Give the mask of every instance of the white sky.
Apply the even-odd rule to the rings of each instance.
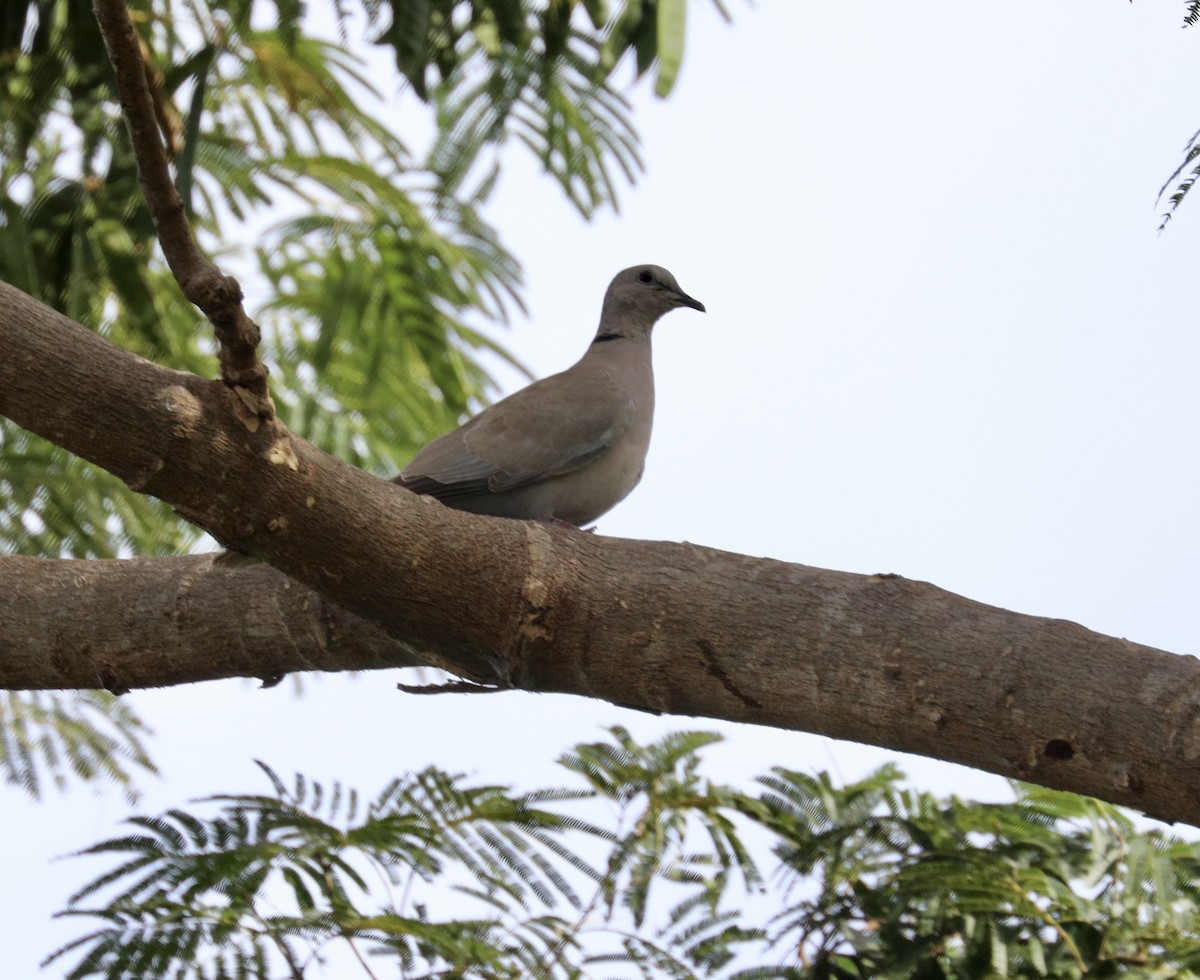
[[[502,337],[539,376],[566,367],[589,342],[612,273],[637,261],[665,264],[710,312],[675,311],[657,327],[658,420],[645,478],[633,496],[599,523],[602,535],[681,541],[861,573],[894,572],[1021,612],[1072,619],[1094,629],[1187,654],[1197,651],[1200,621],[1192,564],[1200,543],[1196,431],[1200,408],[1196,257],[1200,242],[1200,190],[1161,237],[1154,197],[1199,121],[1200,32],[1180,29],[1184,5],[1067,0],[983,5],[931,0],[900,4],[785,2],[748,7],[734,0],[730,28],[703,2],[693,5],[687,59],[676,95],[666,103],[636,98],[648,174],[623,199],[622,214],[584,223],[527,160],[513,158],[490,216],[526,269],[531,316]],[[129,696],[158,732],[152,748],[165,776],[150,785],[144,813],[213,793],[266,790],[251,758],[374,793],[393,775],[431,763],[529,787],[560,779],[552,760],[564,748],[619,722],[646,740],[673,728],[721,729],[729,741],[707,755],[714,778],[743,781],[775,764],[858,776],[896,754],[800,734],[684,718],[657,718],[582,699],[521,694],[417,698],[395,692],[396,673],[308,681],[305,697],[231,682]],[[114,833],[126,812],[118,793],[78,790],[37,805],[4,788],[3,876],[25,887],[0,889],[0,942],[9,976],[35,976],[38,959],[85,926],[49,920],[95,865],[49,860]],[[1005,799],[1000,779],[908,756],[900,763],[923,789]]]

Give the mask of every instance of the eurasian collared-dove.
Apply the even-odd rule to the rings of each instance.
[[[655,265],[639,265],[620,272],[606,290],[597,334],[583,357],[569,369],[539,381],[489,407],[457,429],[424,446],[394,481],[416,492],[438,498],[447,506],[480,514],[582,525],[593,521],[626,497],[641,479],[651,434],[654,400],[651,343],[652,327],[663,314],[682,305],[704,311],[704,305],[683,292],[670,272]]]

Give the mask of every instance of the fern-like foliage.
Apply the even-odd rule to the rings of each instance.
[[[1200,163],[1196,162],[1200,154],[1200,129],[1191,136],[1184,148],[1183,159],[1160,189],[1157,200],[1161,202],[1166,195],[1167,210],[1163,215],[1158,231],[1162,232],[1173,217],[1175,213],[1200,176]],[[1186,8],[1183,27],[1194,26],[1200,19],[1200,0],[1186,0]]]
[[[656,67],[655,93],[666,98],[676,85],[684,53],[688,0],[623,0],[615,10],[601,0],[390,0],[365,0],[369,18],[379,30],[379,41],[393,47],[398,67],[422,99],[428,99],[437,109],[438,135],[426,165],[439,177],[442,194],[458,195],[474,173],[479,179],[473,193],[486,193],[495,175],[495,151],[511,139],[529,149],[584,216],[617,203],[617,172],[631,184],[642,167],[627,101],[614,84],[614,72],[627,56],[633,60],[637,79]],[[492,166],[477,167],[486,151],[492,151]],[[718,10],[728,18],[724,4],[714,0]]]
[[[1167,210],[1163,215],[1159,228],[1160,233],[1166,227],[1200,175],[1200,130],[1192,135],[1184,149],[1183,160],[1160,189],[1158,197],[1160,202],[1166,194]]]
[[[440,131],[429,155],[428,168],[439,177],[441,193],[458,196],[486,150],[496,153],[511,137],[530,150],[582,214],[592,216],[599,208],[618,204],[614,170],[631,183],[643,167],[637,150],[638,138],[629,116],[629,103],[606,78],[597,78],[596,67],[601,57],[601,40],[582,32],[571,31],[561,42],[561,51],[551,58],[545,47],[515,46],[504,59],[492,59],[483,75],[468,61],[434,92]],[[472,38],[471,47],[483,48],[486,43]],[[487,176],[479,189],[490,187],[490,169]],[[544,38],[533,41],[544,46]]]
[[[47,779],[62,790],[74,779],[82,781],[105,780],[117,783],[131,802],[137,797],[135,772],[152,773],[156,772],[142,741],[149,731],[121,700],[101,690],[62,695],[39,692],[0,692],[0,778],[37,798],[43,795]]]
[[[463,958],[498,959],[502,951],[495,941],[504,928],[490,917],[438,928],[411,899],[412,878],[432,879],[459,857],[455,846],[444,846],[437,836],[438,826],[486,822],[497,792],[486,787],[468,787],[442,773],[428,772],[399,781],[370,803],[335,782],[329,788],[298,776],[291,787],[266,766],[274,795],[219,797],[205,802],[222,806],[216,816],[205,818],[180,810],[130,820],[131,834],[102,842],[83,853],[119,856],[121,864],[73,895],[71,914],[99,918],[102,927],[54,953],[50,962],[79,951],[84,954],[67,976],[173,976],[184,965],[195,976],[221,976],[231,962],[248,976],[268,976],[282,964],[294,976],[327,945],[340,941],[391,951],[407,962],[450,963]],[[386,893],[402,885],[401,895],[386,895],[382,908],[365,909],[362,904],[372,882],[381,882]],[[507,815],[522,811],[516,822],[552,823],[554,819],[504,799]],[[106,891],[107,905],[85,909],[82,903]],[[487,858],[468,848],[469,857],[485,864]],[[424,810],[407,804],[420,799]]]
[[[288,783],[264,765],[273,792],[202,800],[206,814],[179,809],[130,821],[131,833],[99,843],[84,854],[108,857],[113,866],[73,896],[68,913],[99,924],[50,956],[48,965],[72,960],[67,977],[303,977],[341,951],[366,976],[493,978],[811,978],[1195,976],[1200,964],[1200,846],[1156,831],[1142,832],[1115,806],[1018,784],[1013,804],[980,804],[908,790],[892,765],[849,785],[779,767],[760,779],[757,796],[712,784],[700,775],[700,752],[719,737],[703,732],[680,732],[644,746],[616,727],[607,740],[577,745],[559,760],[578,785],[521,793],[431,768],[395,780],[369,801],[337,783],[326,786],[299,776]],[[730,900],[767,888],[757,871],[769,847],[778,863],[756,919],[730,908]]]
[[[686,733],[643,748],[619,730],[609,760],[624,755],[630,786],[618,794],[627,804],[615,832],[574,812],[608,798],[593,787],[620,775],[612,768],[584,788],[556,788],[521,794],[432,768],[395,780],[369,801],[337,783],[324,785],[299,776],[288,782],[264,765],[273,792],[267,795],[220,796],[200,802],[213,816],[180,809],[130,820],[130,833],[98,843],[83,854],[108,857],[116,864],[73,895],[67,914],[99,922],[91,931],[51,954],[46,964],[72,960],[67,977],[144,977],[303,976],[310,965],[341,947],[363,962],[375,958],[413,976],[576,978],[584,967],[655,976],[699,977],[731,961],[735,947],[761,935],[740,925],[734,912],[719,907],[728,883],[715,849],[685,846],[684,829],[689,822],[728,853],[745,853],[723,814],[716,822],[717,796],[696,780],[697,750],[714,737]],[[643,927],[652,882],[673,894],[665,924],[653,932]],[[655,828],[626,826],[629,808],[654,815]],[[637,902],[613,903],[613,882],[638,889]],[[579,758],[605,756],[595,745],[579,747]]]
[[[212,797],[199,807],[131,820],[129,834],[98,843],[84,854],[107,857],[112,867],[75,894],[66,914],[91,920],[92,930],[49,956],[47,965],[71,961],[66,977],[304,977],[341,953],[350,975],[477,978],[798,978],[1019,977],[1193,977],[1200,971],[1200,846],[1157,831],[1142,832],[1115,806],[1019,784],[1012,804],[980,804],[908,790],[892,765],[848,785],[778,767],[760,779],[757,796],[712,784],[700,775],[700,752],[719,737],[703,732],[680,732],[644,746],[616,727],[607,740],[577,745],[559,760],[579,785],[521,793],[431,768],[395,780],[369,801],[342,785],[283,779],[264,765],[270,794]],[[737,912],[730,901],[767,888],[757,870],[771,849],[777,863],[768,900],[756,903],[757,918]]]
[[[311,215],[284,223],[270,231],[258,257],[275,297],[264,308],[263,321],[270,327],[269,354],[277,367],[275,393],[283,419],[296,431],[357,465],[394,474],[430,434],[452,428],[464,414],[479,407],[480,394],[493,384],[474,353],[482,350],[504,358],[504,352],[477,328],[481,317],[505,321],[510,306],[517,303],[517,265],[471,206],[448,202],[436,207],[420,192],[407,192],[400,183],[376,175],[373,169],[334,160],[319,160],[307,174],[341,194],[344,203],[337,216]]]
[[[911,976],[1190,976],[1200,965],[1200,877],[1200,846],[1154,832],[1141,834],[1117,808],[1096,801],[1034,787],[1018,786],[1016,803],[986,805],[898,790],[898,772],[889,766],[859,782],[838,789],[828,778],[778,769],[762,779],[766,809],[755,814],[779,836],[776,851],[785,866],[787,889],[815,891],[787,906],[774,920],[773,942],[798,953],[813,971],[802,976],[906,977]]]
[[[761,883],[755,863],[743,846],[729,815],[735,797],[731,790],[702,779],[698,771],[700,750],[720,740],[713,732],[675,732],[648,746],[640,746],[622,726],[611,728],[612,741],[580,744],[560,758],[560,765],[582,776],[596,793],[618,807],[618,827],[602,881],[601,895],[610,912],[619,901],[639,926],[645,919],[652,884],[659,876],[686,887],[690,893],[671,914],[695,907],[697,895],[707,903],[707,911],[715,914],[729,874],[736,871],[748,888]],[[706,834],[709,846],[698,851],[689,846],[698,828]]]

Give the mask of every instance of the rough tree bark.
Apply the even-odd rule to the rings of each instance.
[[[1200,823],[1200,661],[1096,634],[1068,622],[1018,615],[894,576],[839,573],[679,544],[627,541],[451,511],[331,458],[270,419],[252,431],[233,406],[229,387],[154,365],[115,346],[5,284],[0,288],[0,413],[167,502],[224,544],[262,558],[286,575],[213,565],[208,558],[143,559],[121,564],[0,561],[0,685],[11,688],[105,686],[115,690],[235,675],[273,678],[286,671],[433,664],[488,685],[580,694],[653,711],[706,716],[816,732],[945,759],[1135,807],[1159,818]],[[145,612],[116,624],[99,606]],[[65,610],[54,625],[45,625],[47,608]],[[289,579],[303,583],[336,606],[327,606]],[[145,651],[150,643],[170,652],[157,660]],[[138,630],[124,645],[111,631]]]
[[[102,688],[119,693],[130,689],[181,684],[227,677],[258,677],[268,687],[293,671],[336,671],[427,665],[429,661],[376,626],[344,610],[266,564],[233,565],[210,554],[163,559],[68,561],[16,556],[0,558],[0,686],[9,689],[65,689]]]

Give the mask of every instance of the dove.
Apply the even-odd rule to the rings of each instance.
[[[434,497],[449,507],[478,514],[578,526],[591,523],[625,498],[641,480],[651,435],[654,405],[651,336],[654,325],[665,313],[682,306],[705,312],[704,305],[683,291],[670,271],[655,265],[638,265],[619,272],[606,290],[596,335],[581,359],[566,370],[536,382],[490,406],[458,428],[425,445],[393,481],[417,493]]]

